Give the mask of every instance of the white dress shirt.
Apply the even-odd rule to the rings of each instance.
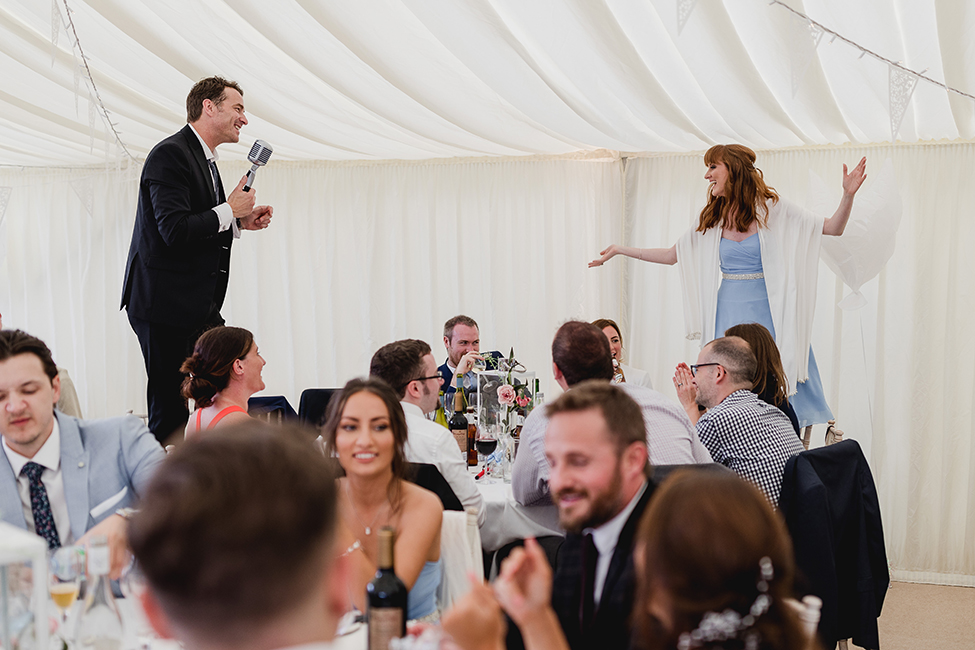
[[[18,489],[28,530],[32,533],[36,533],[31,505],[29,479],[21,474],[22,469],[27,462],[35,462],[44,468],[41,479],[47,493],[54,520],[62,546],[70,545],[73,541],[60,463],[60,429],[56,418],[53,418],[53,431],[44,444],[32,458],[26,458],[9,447],[3,438],[2,446],[17,480]]]
[[[232,227],[234,238],[240,238],[240,231],[237,224],[237,220],[233,216],[233,212],[229,203],[225,202],[214,207],[213,209],[218,216],[219,222],[218,232],[222,232]],[[210,149],[192,124],[189,124],[190,128],[197,137],[202,147],[207,160],[215,163],[218,159],[218,154]],[[213,185],[218,181],[214,176],[211,170],[210,175]]]
[[[596,566],[594,582],[594,604],[598,607],[610,564],[620,535],[624,526],[647,488],[648,482],[644,481],[642,486],[623,510],[610,520],[598,527],[584,530],[583,532],[592,534],[594,543],[599,555]]]
[[[408,427],[408,438],[405,452],[409,462],[432,464],[438,469],[452,489],[464,508],[473,507],[478,508],[478,526],[482,526],[485,521],[485,512],[483,498],[467,468],[467,465],[454,438],[446,428],[425,418],[420,406],[404,401],[400,403],[404,411]]]

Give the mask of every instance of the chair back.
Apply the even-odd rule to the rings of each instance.
[[[307,388],[301,394],[299,403],[298,418],[302,423],[315,428],[320,427],[323,423],[328,405],[333,395],[341,391],[341,389],[335,388]]]
[[[435,465],[426,463],[409,463],[411,474],[411,482],[436,494],[442,502],[444,510],[457,511],[465,511],[463,506],[449,484]]]
[[[441,533],[441,558],[443,570],[439,593],[440,611],[445,611],[457,600],[464,596],[471,588],[469,575],[473,573],[478,582],[484,580],[483,560],[479,530],[477,523],[478,513],[476,508],[472,507],[463,512],[444,511]]]
[[[285,420],[292,420],[296,418],[297,414],[285,396],[260,396],[258,397],[250,397],[248,401],[248,414],[252,417],[274,423],[280,423]]]

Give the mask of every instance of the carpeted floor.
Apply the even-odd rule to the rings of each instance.
[[[879,635],[881,650],[913,650],[926,649],[949,650],[970,650],[975,647],[975,588],[939,586],[934,585],[894,582],[888,590],[879,622]]]

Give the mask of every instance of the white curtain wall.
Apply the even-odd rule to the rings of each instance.
[[[550,374],[550,341],[555,328],[567,318],[615,317],[623,328],[628,362],[651,372],[655,387],[672,396],[671,372],[677,361],[696,359],[698,343],[685,340],[677,269],[618,259],[595,271],[585,266],[609,242],[668,247],[692,224],[705,196],[700,153],[617,159],[484,159],[414,163],[277,163],[258,172],[257,200],[275,205],[275,219],[267,231],[245,234],[235,245],[225,319],[254,331],[265,359],[266,394],[284,394],[294,405],[304,387],[335,386],[367,371],[370,356],[380,345],[404,337],[423,338],[442,358],[441,326],[448,317],[464,312],[479,320],[483,349],[515,349],[518,357],[539,375],[549,396],[557,391]],[[834,305],[848,291],[823,263],[813,341],[828,397],[842,429],[865,448],[879,490],[890,559],[896,578],[975,586],[975,451],[971,410],[975,395],[975,343],[966,330],[975,310],[973,293],[975,225],[962,198],[975,162],[975,144],[938,144],[761,151],[758,162],[770,184],[791,201],[808,205],[811,170],[839,197],[840,166],[868,155],[871,181],[885,159],[892,160],[904,208],[895,254],[883,272],[861,289],[870,303],[859,311],[844,312]],[[21,327],[45,339],[75,380],[86,415],[95,417],[145,411],[145,376],[137,343],[118,304],[137,191],[138,168],[42,169],[0,168],[0,207],[7,187],[10,196],[0,227],[0,305],[5,327]],[[229,187],[247,166],[225,161],[220,170]]]

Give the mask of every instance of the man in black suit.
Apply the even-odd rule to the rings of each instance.
[[[632,553],[637,526],[654,489],[647,478],[648,468],[645,425],[641,409],[622,389],[605,381],[592,380],[578,384],[545,409],[550,419],[545,440],[546,455],[550,465],[549,486],[567,536],[560,550],[550,601],[571,649],[624,650],[630,646],[631,632],[629,618],[634,600],[635,583]],[[536,545],[528,546],[529,555],[518,549],[503,566],[499,599],[519,626],[529,646],[544,619],[523,597],[518,609],[505,602],[506,586],[520,563],[534,551],[536,570],[545,562]]]
[[[148,376],[149,427],[161,442],[186,424],[188,412],[179,391],[183,378],[179,370],[200,333],[224,322],[220,314],[228,283],[231,244],[241,231],[266,229],[272,216],[271,206],[255,206],[255,192],[243,192],[243,178],[227,198],[215,163],[217,145],[238,141],[240,128],[247,124],[240,86],[217,76],[198,81],[186,98],[188,126],[157,144],[146,158],[141,177],[136,219],[126,266],[121,306],[127,309],[129,321],[140,342]]]

